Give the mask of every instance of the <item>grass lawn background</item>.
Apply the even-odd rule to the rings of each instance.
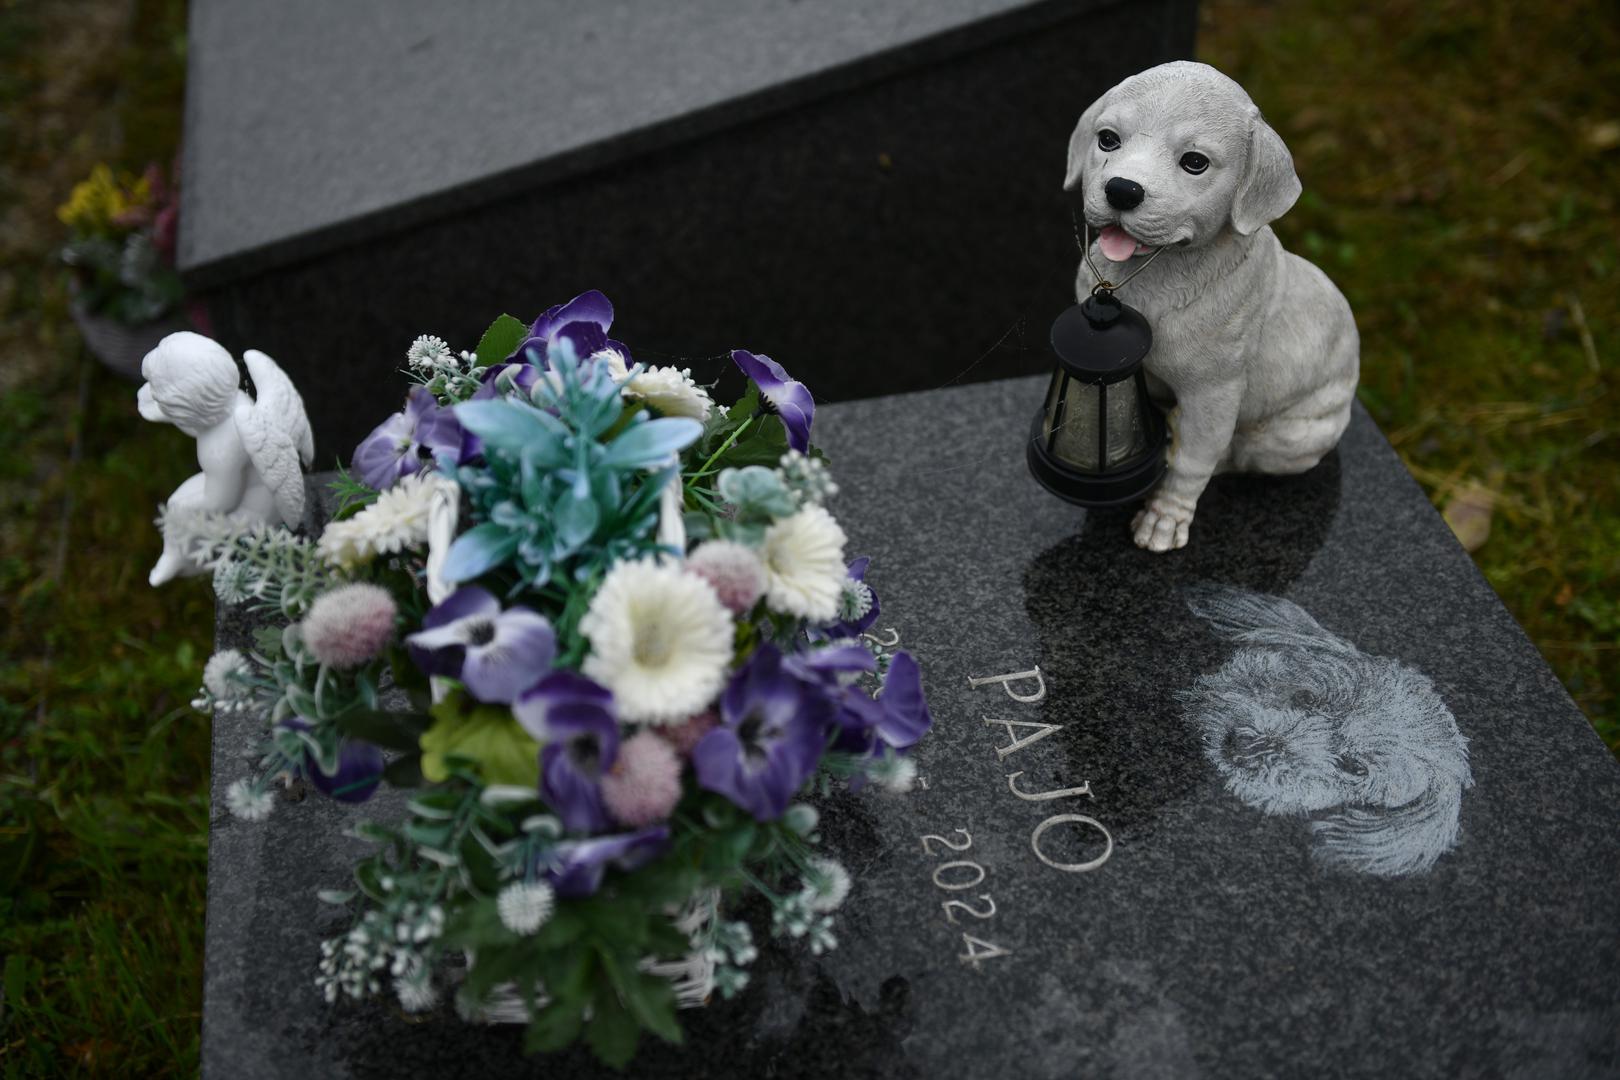
[[[212,600],[203,581],[148,590],[144,575],[159,551],[153,509],[193,467],[189,439],[136,417],[132,389],[84,357],[68,316],[66,282],[50,258],[61,237],[52,209],[98,159],[133,169],[172,158],[178,135],[184,61],[184,2],[173,0],[0,0],[0,431],[0,1076],[80,1072],[129,1076],[196,1073],[207,833],[208,722],[187,707],[211,645]],[[1276,228],[1286,245],[1318,262],[1349,296],[1363,334],[1363,399],[1433,499],[1472,543],[1478,564],[1610,746],[1620,752],[1620,413],[1615,392],[1620,356],[1620,11],[1605,0],[1557,4],[1205,0],[1199,54],[1243,82],[1293,150],[1306,194]]]

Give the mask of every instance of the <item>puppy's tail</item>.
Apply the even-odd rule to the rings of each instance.
[[[1352,807],[1311,823],[1315,857],[1329,865],[1379,876],[1394,877],[1425,872],[1457,843],[1461,797],[1465,781],[1449,776],[1437,776],[1423,796],[1404,806],[1389,809]]]

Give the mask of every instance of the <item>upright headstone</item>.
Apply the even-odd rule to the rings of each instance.
[[[1340,448],[1313,472],[1289,479],[1220,478],[1204,498],[1189,549],[1155,556],[1131,546],[1127,510],[1085,513],[1052,499],[1026,475],[1022,442],[1045,385],[1016,381],[830,406],[816,420],[843,491],[835,502],[884,606],[876,633],[897,637],[921,659],[937,726],[916,752],[921,776],[910,795],[844,794],[822,818],[825,844],[855,875],[831,955],[766,948],[745,994],[686,1014],[687,1046],[645,1045],[632,1069],[642,1077],[1005,1076],[1609,1076],[1620,1066],[1620,768],[1365,416],[1359,411]],[[319,942],[342,925],[314,890],[341,884],[361,845],[337,834],[344,820],[389,812],[308,800],[255,827],[214,815],[203,1058],[207,1077],[608,1075],[582,1053],[525,1065],[519,1029],[469,1026],[444,1013],[413,1023],[387,1004],[327,1007],[312,984]],[[216,806],[255,720],[241,716],[216,722]],[[246,631],[240,614],[221,611],[222,638]]]
[[[304,390],[321,445],[345,453],[365,432],[377,380],[395,372],[414,336],[431,332],[470,349],[491,311],[532,317],[589,282],[615,297],[637,297],[620,334],[647,363],[692,365],[703,379],[719,370],[704,359],[744,344],[770,351],[830,400],[933,387],[970,367],[969,379],[1035,370],[1016,348],[1021,313],[1063,303],[1072,289],[1074,251],[1061,187],[1067,138],[1083,105],[1128,73],[1193,51],[1195,0],[885,0],[716,0],[445,4],[434,0],[212,0],[192,7],[180,266],[206,297],[217,335],[235,351],[257,347],[285,364]]]

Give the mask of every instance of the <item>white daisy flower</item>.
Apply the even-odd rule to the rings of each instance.
[[[844,552],[845,534],[831,514],[819,505],[809,505],[791,516],[776,522],[767,529],[759,553],[766,569],[767,582],[766,599],[772,610],[817,622],[828,622],[837,617],[846,579]]]
[[[550,917],[554,909],[555,895],[553,888],[545,882],[519,883],[510,884],[500,892],[497,898],[497,910],[503,925],[513,933],[526,936],[535,933]]]
[[[203,677],[204,685],[210,694],[217,702],[231,704],[245,699],[253,669],[241,652],[234,649],[226,649],[214,654],[205,666]]]
[[[228,786],[225,797],[228,810],[235,817],[241,820],[251,822],[259,822],[269,818],[274,806],[274,797],[271,792],[259,788],[248,780],[238,779]]]
[[[840,863],[827,857],[815,857],[809,860],[809,872],[804,876],[810,910],[822,913],[832,912],[841,906],[851,890],[852,880],[848,870]]]
[[[350,518],[328,524],[319,541],[317,550],[329,563],[342,568],[355,568],[380,555],[394,554],[409,548],[419,548],[427,543],[435,493],[447,484],[454,489],[453,482],[435,473],[409,475],[379,494],[377,500]]]
[[[713,406],[712,399],[690,376],[690,369],[650,366],[645,368],[632,379],[627,380],[629,368],[623,355],[616,350],[605,349],[593,354],[592,359],[605,364],[614,381],[622,384],[621,392],[624,396],[642,400],[665,416],[682,416],[704,421],[708,419]]]
[[[622,392],[627,396],[640,399],[665,416],[688,417],[706,422],[714,405],[708,394],[691,379],[689,369],[677,369],[673,367],[650,367],[628,382]]]
[[[591,643],[591,651],[582,665],[583,673],[612,690],[621,719],[635,723],[674,724],[709,705],[722,688],[735,641],[731,617],[708,582],[674,564],[645,560],[619,562],[607,575],[578,627]]]
[[[407,362],[412,368],[425,374],[431,374],[436,367],[452,360],[454,355],[446,341],[434,335],[423,335],[416,338],[407,351]]]

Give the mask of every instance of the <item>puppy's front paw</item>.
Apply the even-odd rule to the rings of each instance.
[[[1135,516],[1132,525],[1136,546],[1155,552],[1165,552],[1184,547],[1188,542],[1190,526],[1194,516],[1194,506],[1169,496],[1157,495],[1151,499],[1146,507]]]

